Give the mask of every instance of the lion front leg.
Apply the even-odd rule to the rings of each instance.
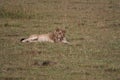
[[[71,43],[69,42],[68,42],[66,38],[63,38],[62,43],[69,44]]]

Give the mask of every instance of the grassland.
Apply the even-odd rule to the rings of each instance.
[[[0,80],[120,80],[120,0],[0,0]],[[49,32],[53,30],[58,27],[61,28],[66,29],[67,33],[66,36],[73,45],[68,45],[56,43],[55,44],[49,43],[20,43],[20,39],[25,37],[31,34],[38,34],[45,33]],[[49,62],[49,64],[44,64],[44,62]]]

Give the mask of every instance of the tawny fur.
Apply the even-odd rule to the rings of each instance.
[[[21,39],[21,42],[49,42],[53,43],[58,42],[65,43],[69,43],[66,39],[65,34],[65,30],[59,29],[54,30],[56,31],[46,34],[42,34],[40,35],[36,34],[32,35],[25,39]]]

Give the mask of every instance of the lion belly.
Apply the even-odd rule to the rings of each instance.
[[[41,42],[54,42],[54,41],[50,39],[49,35],[45,34],[44,35],[40,35],[38,38],[38,41]]]

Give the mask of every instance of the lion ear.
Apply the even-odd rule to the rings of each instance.
[[[59,31],[61,29],[57,28],[56,27],[56,31]]]
[[[63,33],[66,33],[66,30],[63,30]]]

